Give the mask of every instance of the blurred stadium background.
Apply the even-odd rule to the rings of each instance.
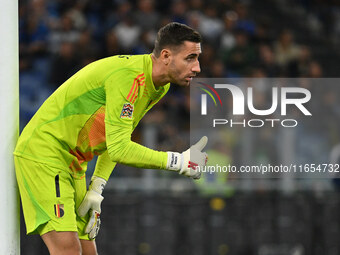
[[[175,21],[188,24],[199,31],[203,36],[200,77],[252,77],[256,78],[285,77],[304,77],[308,78],[335,77],[339,76],[340,44],[340,2],[336,0],[266,0],[258,1],[214,0],[210,1],[196,0],[183,1],[149,0],[19,0],[20,65],[20,125],[22,129],[45,99],[64,81],[82,67],[97,59],[118,54],[142,54],[151,52],[157,30],[168,22]],[[298,179],[287,189],[276,180],[240,180],[221,175],[205,179],[198,184],[177,175],[160,171],[134,169],[119,165],[114,172],[104,193],[102,227],[97,241],[99,254],[133,255],[138,254],[188,255],[223,255],[227,254],[268,255],[340,255],[340,198],[339,193],[340,182],[335,179]],[[133,136],[134,140],[155,149],[163,150],[184,151],[189,145],[189,90],[173,86],[168,94],[141,122]],[[339,162],[337,145],[340,141],[340,125],[339,88],[331,90],[323,89],[318,90],[319,103],[327,110],[320,126],[315,127],[315,133],[305,134],[303,148],[314,148],[313,152],[302,156],[308,161],[323,150],[333,152],[333,161]],[[253,137],[253,150],[241,150],[231,136],[229,151],[225,152],[224,161],[236,163],[243,153],[248,153],[248,157],[266,159],[271,162],[280,162],[278,155],[267,149],[280,144],[264,144]],[[26,237],[23,220],[21,226],[21,255],[48,254],[47,250],[38,236]],[[90,164],[88,177],[92,174],[94,163]],[[326,155],[327,164],[332,155]],[[269,135],[264,132],[263,141]]]

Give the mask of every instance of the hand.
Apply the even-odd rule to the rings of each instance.
[[[207,163],[208,155],[204,152],[202,152],[208,141],[208,137],[204,136],[194,145],[193,145],[187,150],[182,153],[172,152],[168,152],[168,156],[167,169],[169,170],[180,171],[178,173],[194,179],[199,179],[201,175],[200,168],[204,167]]]
[[[100,220],[101,207],[101,203],[103,199],[102,192],[106,184],[106,180],[97,176],[93,176],[88,190],[84,198],[77,211],[79,216],[84,217],[88,212],[90,216],[89,221],[85,229],[85,233],[88,233],[90,239],[94,239],[98,234],[100,226],[101,221]]]

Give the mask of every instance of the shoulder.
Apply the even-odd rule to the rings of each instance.
[[[146,75],[144,65],[145,65],[144,60],[144,55],[120,55],[112,57],[114,62],[115,66],[112,70],[111,75],[106,79],[105,84],[106,90],[115,91],[119,92],[127,101],[131,101],[135,98],[139,91],[139,87],[144,84]]]

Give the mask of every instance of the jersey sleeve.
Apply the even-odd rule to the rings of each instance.
[[[109,178],[116,164],[116,162],[113,162],[110,158],[107,150],[103,154],[99,155],[96,163],[95,170],[93,175],[104,179],[107,181]]]
[[[136,88],[136,78],[141,74],[140,71],[131,69],[117,71],[113,74],[105,81],[106,103],[105,125],[106,139],[106,143],[109,157],[114,162],[141,168],[164,169],[166,168],[167,158],[167,153],[154,150],[148,148],[131,141],[131,135],[133,130],[134,106],[136,96],[132,96],[132,94],[138,93],[138,88]]]

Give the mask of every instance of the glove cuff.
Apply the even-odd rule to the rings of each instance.
[[[100,177],[94,176],[92,176],[90,186],[89,185],[89,190],[92,190],[96,192],[101,195],[107,182],[106,180]]]
[[[166,169],[168,170],[175,171],[179,171],[181,169],[182,161],[183,163],[182,155],[181,153],[175,152],[167,152],[168,156],[167,164]]]

